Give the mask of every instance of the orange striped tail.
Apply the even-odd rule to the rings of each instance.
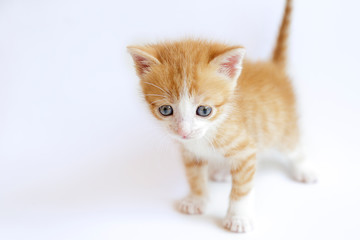
[[[292,0],[286,0],[286,4],[282,21],[279,31],[277,39],[276,45],[273,52],[272,61],[285,68],[287,60],[287,43],[289,32],[290,20],[292,9]]]

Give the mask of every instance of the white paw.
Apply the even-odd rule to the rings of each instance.
[[[214,164],[209,164],[209,176],[210,180],[220,182],[226,182],[231,180],[230,168],[226,165],[216,164],[212,163]]]
[[[178,209],[183,213],[192,215],[195,214],[200,214],[204,213],[206,206],[207,201],[206,200],[205,198],[198,197],[188,196],[178,202]]]
[[[231,178],[230,172],[220,171],[215,171],[211,173],[210,174],[210,178],[212,181],[221,182],[228,182],[232,179]]]
[[[307,183],[313,183],[317,182],[317,176],[314,171],[304,166],[302,166],[300,165],[293,169],[293,176],[295,180],[300,182]]]
[[[234,232],[241,233],[249,232],[253,230],[253,221],[250,217],[232,216],[227,216],[224,221],[224,227],[230,231]]]

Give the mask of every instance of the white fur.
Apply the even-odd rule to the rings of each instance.
[[[252,190],[249,194],[243,197],[239,200],[238,201],[230,200],[230,203],[227,214],[224,221],[224,227],[233,232],[248,232],[253,230],[254,225],[253,221],[254,201],[254,190]]]
[[[202,102],[200,102],[199,97],[195,98],[189,94],[185,85],[185,88],[181,95],[179,100],[171,105],[173,109],[173,115],[168,117],[163,118],[162,122],[168,130],[171,136],[180,141],[184,143],[188,141],[199,140],[199,145],[209,145],[207,144],[202,144],[214,136],[208,133],[215,129],[224,118],[225,118],[226,114],[222,114],[216,121],[210,121],[212,115],[215,115],[217,110],[213,105]],[[211,106],[212,112],[209,117],[202,117],[197,115],[196,112],[197,108],[201,105]],[[216,131],[212,131],[213,133]]]
[[[202,137],[194,139],[179,139],[184,148],[198,159],[206,159],[209,163],[209,172],[211,180],[220,181],[227,181],[231,179],[229,162],[224,158],[224,150],[215,149],[211,143],[216,134],[218,126],[226,119],[229,108],[228,106],[222,115],[218,117],[216,121],[211,122],[206,119],[202,119],[202,123],[198,125],[204,133]],[[195,112],[195,106],[191,107],[192,106],[188,105],[188,109],[192,109],[191,112]],[[217,110],[213,108],[213,114]],[[182,103],[183,106],[186,106],[186,104]],[[187,96],[185,93],[183,96]],[[186,107],[182,107],[185,109]],[[234,142],[237,143],[237,141]]]
[[[184,213],[192,215],[193,214],[200,214],[204,213],[208,202],[208,198],[204,196],[202,197],[195,196],[191,195],[189,195],[178,202],[177,206],[180,211]]]
[[[307,161],[305,161],[301,148],[300,147],[287,154],[287,157],[289,161],[292,174],[295,180],[306,183],[313,183],[317,181],[317,177],[316,173],[312,170],[312,168]]]
[[[173,109],[173,115],[168,117],[163,118],[163,123],[167,129],[171,136],[180,141],[184,139],[186,140],[199,139],[204,136],[208,129],[211,125],[211,121],[206,118],[201,117],[196,115],[196,111],[201,102],[196,102],[194,97],[190,96],[185,90],[180,96],[179,100],[171,105]]]

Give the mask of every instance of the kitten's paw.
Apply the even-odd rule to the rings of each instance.
[[[300,182],[307,183],[313,183],[317,182],[317,176],[315,172],[309,168],[301,165],[300,166],[296,166],[293,170],[293,176],[295,180]]]
[[[177,206],[179,211],[183,213],[192,215],[195,214],[200,214],[204,213],[206,206],[207,201],[205,198],[190,196],[188,196],[178,202]]]
[[[253,221],[250,217],[232,216],[227,216],[224,221],[223,223],[224,227],[230,231],[238,233],[243,233],[252,231],[254,227]]]
[[[228,182],[232,179],[231,178],[230,172],[222,171],[215,171],[210,173],[210,180],[218,182]]]
[[[231,177],[230,170],[229,166],[216,164],[209,164],[209,176],[210,180],[218,182],[227,182],[231,180]]]

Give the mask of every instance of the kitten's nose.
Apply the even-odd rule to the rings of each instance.
[[[185,130],[182,128],[178,128],[177,132],[183,139],[187,139],[190,133],[190,132]]]

